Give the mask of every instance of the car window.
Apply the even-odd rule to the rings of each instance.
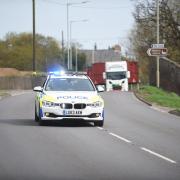
[[[47,91],[95,91],[94,87],[91,82],[87,79],[71,78],[50,78],[47,83],[45,89]]]

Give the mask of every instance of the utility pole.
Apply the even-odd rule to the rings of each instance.
[[[36,65],[35,63],[36,59],[35,61],[36,56],[36,52],[35,43],[36,40],[35,35],[35,0],[32,0],[33,10],[33,60],[32,64],[33,68],[33,73],[35,73],[36,69]]]
[[[157,56],[156,63],[157,67],[155,68],[157,69],[156,76],[156,85],[159,89],[160,85],[160,79],[159,64],[159,56]],[[157,44],[159,44],[159,0],[156,1],[157,5]]]
[[[67,55],[68,53],[67,62],[68,71],[70,68],[70,58],[69,45],[69,5],[70,5],[68,0],[67,1]]]
[[[72,60],[73,53],[72,40],[71,33],[72,35],[72,25],[73,21],[70,21],[70,46],[69,50],[70,56],[69,63],[70,61],[70,69],[72,70],[73,69]]]
[[[92,53],[92,64],[94,64],[95,58],[95,50],[93,48]]]
[[[62,58],[63,64],[65,67],[65,62],[64,49],[64,34],[62,29]]]
[[[78,53],[77,44],[75,44],[76,54],[76,60],[75,71],[78,72]]]

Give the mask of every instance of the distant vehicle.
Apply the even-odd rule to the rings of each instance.
[[[91,78],[95,85],[104,85],[107,91],[115,90],[128,91],[128,83],[137,83],[138,81],[138,71],[137,64],[136,62],[122,61],[114,61],[116,62],[112,62],[96,63],[92,64],[92,66],[88,68],[87,73],[90,78]]]
[[[96,88],[95,86],[88,76],[84,75],[80,75],[76,73],[66,74],[61,75],[51,73],[53,74],[48,75],[43,87],[38,86],[33,89],[36,93],[35,108],[35,121],[38,121],[41,126],[47,120],[54,121],[52,120],[75,119],[73,120],[79,119],[91,122],[93,122],[95,126],[103,126],[104,122],[104,101],[98,93],[104,90],[100,87]]]
[[[138,62],[136,61],[126,61],[127,63],[128,70],[130,73],[130,77],[128,79],[128,84],[130,85],[131,84],[135,84],[139,83],[138,70]]]
[[[106,91],[116,90],[127,91],[128,91],[129,84],[137,84],[138,82],[138,66],[137,62],[133,61],[113,61],[115,62],[110,62],[96,63],[92,64],[92,66],[87,69],[87,73],[90,78],[91,78],[95,85],[100,85],[105,87]]]

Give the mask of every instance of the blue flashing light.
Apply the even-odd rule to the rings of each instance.
[[[65,73],[65,71],[52,71],[48,73],[51,75],[64,75]]]
[[[60,70],[60,75],[64,75],[65,73],[66,72],[62,70],[61,72]]]

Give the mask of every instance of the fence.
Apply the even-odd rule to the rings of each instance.
[[[161,58],[160,61],[160,87],[165,90],[174,92],[180,95],[180,65],[166,58]],[[154,60],[152,60],[150,64],[150,74],[149,78],[150,82],[150,85],[156,85],[156,61]]]
[[[46,78],[47,77],[41,76],[34,77],[32,76],[16,76],[12,77],[0,77],[0,88],[1,90],[10,89],[22,89],[24,90],[33,89],[33,87],[38,86],[42,86]]]
[[[160,61],[160,87],[166,90],[170,91],[175,92],[180,95],[180,65],[175,63],[172,61],[166,58],[161,58]],[[33,87],[38,86],[42,86],[46,78],[45,76],[15,76],[13,77],[0,77],[0,88],[1,90],[10,89],[25,89],[23,90],[33,89]],[[151,60],[150,67],[150,74],[149,78],[150,82],[150,85],[156,85],[156,62],[155,60]]]

